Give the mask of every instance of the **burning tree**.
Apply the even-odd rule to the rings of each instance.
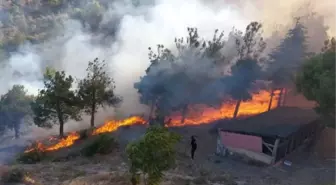
[[[270,55],[271,60],[268,66],[267,73],[269,74],[269,78],[272,82],[273,88],[272,86],[271,101],[273,97],[273,90],[280,89],[278,105],[279,107],[281,104],[281,100],[283,97],[283,92],[285,85],[290,84],[288,83],[293,83],[294,74],[299,68],[302,64],[306,55],[307,55],[306,50],[306,46],[305,42],[306,38],[306,34],[304,26],[300,22],[298,18],[295,25],[295,27],[289,30],[286,36],[280,44]]]
[[[20,127],[22,119],[26,116],[31,114],[32,112],[30,107],[30,103],[34,100],[32,96],[28,96],[24,86],[20,85],[14,85],[7,93],[2,96],[1,95],[0,104],[0,111],[1,123],[4,127],[2,128],[6,128],[13,129],[15,133],[15,137],[18,138],[19,136]]]
[[[78,105],[79,101],[75,95],[74,91],[71,90],[72,86],[73,80],[72,76],[67,76],[64,71],[55,71],[47,68],[43,81],[44,83],[44,89],[40,90],[36,99],[31,106],[34,113],[34,121],[36,125],[43,127],[51,127],[53,123],[59,123],[59,133],[60,137],[64,137],[64,123],[70,118],[77,120],[81,119],[80,118]]]
[[[262,25],[257,22],[251,22],[247,27],[244,34],[241,31],[231,32],[227,41],[224,40],[224,33],[216,30],[212,39],[208,40],[200,39],[198,32],[196,28],[188,28],[188,34],[187,38],[183,38],[175,39],[176,50],[176,54],[160,45],[158,47],[158,52],[154,53],[150,48],[149,58],[151,63],[146,72],[146,74],[135,86],[141,96],[142,103],[149,105],[154,109],[161,114],[166,115],[171,112],[177,111],[182,112],[181,122],[183,123],[188,110],[189,105],[202,104],[212,106],[219,106],[229,97],[237,101],[236,107],[234,113],[235,118],[237,115],[241,101],[252,99],[251,88],[261,72],[261,69],[258,63],[262,53],[266,46],[261,35],[261,31]],[[226,47],[226,42],[231,42],[234,40],[236,51]],[[231,74],[227,72],[227,68],[231,66],[230,61],[235,58],[237,61],[231,68]],[[223,50],[231,52],[224,54]]]
[[[150,106],[152,112],[154,108],[156,112],[156,117],[160,119],[156,121],[162,123],[165,116],[172,111],[181,110],[183,115],[181,121],[182,123],[187,112],[188,104],[201,103],[201,98],[200,98],[202,91],[208,84],[214,80],[215,76],[220,74],[220,72],[215,73],[216,69],[216,65],[220,65],[223,60],[223,56],[219,51],[224,46],[223,33],[218,36],[218,30],[216,30],[213,39],[210,41],[204,41],[200,39],[196,28],[188,28],[188,38],[183,38],[175,39],[177,54],[174,55],[169,49],[165,49],[163,45],[158,45],[156,54],[150,47],[149,58],[151,63],[146,71],[146,75],[140,79],[140,82],[136,83],[135,86],[141,96],[140,98],[141,102]]]
[[[244,36],[240,31],[236,33],[237,38],[236,42],[238,54],[238,59],[236,63],[231,67],[231,76],[224,78],[224,82],[228,87],[228,92],[233,99],[237,101],[234,113],[233,118],[237,117],[241,101],[251,100],[252,96],[250,91],[252,85],[259,76],[261,72],[261,69],[258,63],[259,58],[261,53],[265,49],[266,45],[261,35],[261,31],[262,25],[257,22],[251,22],[246,28]]]
[[[115,85],[114,81],[108,74],[106,70],[106,61],[99,61],[97,57],[93,62],[89,62],[87,70],[87,76],[79,82],[79,91],[78,93],[85,112],[91,116],[91,127],[94,127],[95,114],[100,106],[108,105],[109,106],[116,106],[121,102],[121,98],[115,95],[114,91],[115,89]]]

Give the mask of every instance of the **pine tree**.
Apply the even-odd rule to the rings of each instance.
[[[306,49],[307,51],[306,40],[306,30],[302,23],[297,19],[294,27],[287,32],[286,36],[275,50],[270,54],[271,62],[268,67],[269,77],[273,84],[272,91],[272,97],[274,89],[280,89],[280,93],[278,102],[278,106],[280,106],[282,96],[284,87],[289,83],[292,82],[293,76],[302,64],[304,62],[305,56],[307,56]],[[273,99],[273,97],[270,98]]]

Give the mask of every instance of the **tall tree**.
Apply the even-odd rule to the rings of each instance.
[[[175,38],[175,44],[177,52],[175,55],[168,49],[163,47],[163,45],[158,45],[157,52],[153,51],[150,47],[149,58],[151,63],[146,71],[146,75],[140,79],[140,81],[134,85],[141,96],[140,97],[141,102],[150,106],[157,113],[156,117],[162,117],[155,123],[161,123],[165,116],[172,111],[182,111],[182,117],[181,122],[183,122],[187,112],[188,104],[201,103],[199,96],[202,91],[210,82],[214,80],[215,73],[223,63],[223,58],[220,52],[224,45],[223,37],[223,33],[218,34],[218,30],[216,30],[213,39],[206,41],[200,39],[196,28],[187,28],[188,36],[185,38]]]
[[[280,89],[279,99],[278,102],[278,106],[281,105],[284,89],[287,84],[293,82],[294,74],[299,68],[302,64],[306,55],[307,55],[306,48],[306,32],[305,28],[302,24],[299,19],[296,19],[296,22],[293,28],[289,30],[286,36],[270,55],[271,62],[268,67],[269,78],[272,82],[272,95],[274,94],[273,91],[276,89]],[[273,97],[270,98],[273,99]]]
[[[233,115],[233,118],[236,118],[238,114],[241,102],[251,99],[252,95],[250,94],[250,90],[253,84],[257,79],[261,72],[261,69],[258,63],[258,60],[260,56],[260,53],[264,50],[266,46],[261,35],[261,31],[262,25],[257,22],[252,22],[246,27],[245,34],[241,36],[241,32],[238,32],[236,43],[237,47],[238,55],[238,59],[236,63],[231,67],[231,76],[226,79],[227,84],[229,89],[229,93],[233,99],[237,101]]]
[[[48,68],[43,78],[44,85],[44,89],[40,90],[36,99],[31,106],[34,113],[34,121],[37,126],[46,127],[50,127],[57,122],[59,125],[59,133],[60,137],[64,137],[64,123],[69,119],[80,120],[80,114],[79,104],[80,102],[75,95],[74,91],[71,90],[73,81],[74,81],[72,76],[67,76],[64,71],[55,71]]]
[[[106,61],[99,61],[97,57],[93,62],[90,61],[87,68],[87,75],[84,79],[80,80],[79,84],[78,86],[79,90],[78,94],[81,99],[82,104],[84,107],[84,111],[91,116],[91,122],[90,120],[91,127],[94,127],[95,115],[98,108],[105,105],[112,106],[116,106],[121,102],[121,98],[114,93],[115,89],[115,85],[114,81],[108,74],[106,70],[107,66]]]
[[[30,103],[33,101],[33,97],[28,95],[23,85],[14,85],[7,93],[2,96],[1,95],[0,104],[0,111],[2,120],[1,122],[7,127],[5,128],[13,129],[15,133],[15,138],[19,138],[20,125],[24,117],[31,114],[32,112],[30,107]]]
[[[312,57],[305,62],[301,70],[296,77],[296,86],[298,91],[303,93],[303,94],[308,100],[312,100],[317,103],[316,110],[319,113],[323,115],[329,116],[335,119],[335,56],[335,40],[333,37],[331,40],[326,42],[321,54]]]

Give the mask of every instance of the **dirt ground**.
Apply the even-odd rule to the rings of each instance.
[[[178,147],[178,162],[176,167],[165,174],[165,179],[162,185],[178,185],[195,184],[204,185],[209,184],[203,179],[207,179],[210,184],[225,185],[230,185],[234,184],[243,185],[327,185],[335,181],[335,160],[322,160],[317,158],[308,151],[299,151],[290,156],[286,159],[292,162],[292,166],[287,166],[280,164],[276,166],[260,167],[247,164],[240,160],[220,157],[214,155],[216,144],[216,135],[209,133],[210,126],[203,126],[201,127],[177,128],[171,129],[183,135],[184,139]],[[126,157],[122,146],[118,151],[108,155],[89,158],[78,157],[70,160],[59,162],[43,162],[31,165],[17,164],[13,166],[22,168],[29,173],[32,178],[36,180],[35,184],[46,185],[122,185],[129,184],[127,173],[127,166]],[[121,143],[126,143],[129,138],[132,140],[140,136],[144,131],[144,128],[139,128],[136,133],[132,127],[124,130],[115,136],[121,139]],[[189,139],[191,135],[195,135],[198,143],[198,148],[196,152],[195,161],[191,161],[189,155]]]

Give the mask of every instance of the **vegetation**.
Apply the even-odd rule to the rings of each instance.
[[[110,106],[114,106],[118,105],[121,101],[120,97],[116,96],[114,92],[115,86],[113,79],[108,75],[107,70],[107,65],[105,61],[99,61],[97,57],[93,62],[89,62],[87,70],[87,76],[79,82],[79,96],[84,107],[84,111],[91,116],[91,127],[94,127],[95,114],[100,106],[108,105]]]
[[[23,169],[18,168],[15,168],[11,169],[3,174],[2,174],[1,178],[1,182],[6,184],[11,183],[20,183],[24,182],[24,179],[27,174]]]
[[[48,68],[43,78],[44,85],[44,89],[40,90],[35,102],[32,105],[32,109],[34,113],[34,122],[39,126],[46,127],[50,127],[57,122],[59,125],[59,133],[60,137],[64,137],[64,123],[70,118],[77,120],[81,119],[80,118],[80,110],[78,106],[79,101],[75,93],[72,89],[71,91],[73,80],[72,76],[67,76],[64,71],[53,71]]]
[[[95,155],[96,154],[108,154],[114,151],[118,146],[118,144],[116,140],[111,136],[107,134],[102,134],[98,136],[97,137],[95,140],[84,147],[81,152],[84,156],[90,157]]]
[[[233,115],[233,119],[237,117],[241,101],[251,100],[252,96],[250,90],[253,83],[259,77],[261,72],[261,68],[258,63],[259,55],[264,50],[266,46],[261,35],[261,31],[262,25],[257,22],[251,22],[246,28],[245,33],[242,37],[240,32],[238,32],[237,36],[242,39],[237,39],[236,42],[238,53],[238,60],[235,65],[231,66],[231,76],[227,77],[225,84],[229,86],[229,90],[228,92],[233,99],[237,101]]]
[[[19,132],[22,121],[25,116],[31,116],[32,113],[30,108],[30,104],[33,100],[32,96],[27,95],[26,91],[22,85],[14,85],[7,93],[1,96],[0,103],[0,116],[2,121],[0,129],[0,133],[5,131],[6,128],[11,129],[13,129],[15,133],[15,137],[17,138],[20,136]]]
[[[322,51],[322,53],[316,55],[308,59],[304,64],[301,71],[297,74],[296,81],[296,86],[299,92],[302,92],[305,97],[309,100],[314,100],[317,104],[316,111],[321,114],[335,119],[335,40],[333,37],[330,41],[326,41],[325,46]]]
[[[40,147],[39,143],[34,143],[28,148],[33,149],[29,152],[25,152],[19,155],[17,159],[18,162],[26,164],[33,164],[41,161],[46,158],[46,153]]]
[[[270,60],[267,71],[268,77],[272,82],[272,96],[275,89],[280,89],[280,93],[279,97],[278,106],[280,106],[281,100],[283,97],[283,91],[286,86],[293,83],[294,76],[300,67],[303,63],[307,54],[306,38],[307,40],[306,32],[305,28],[298,19],[293,28],[289,30],[285,37],[278,46],[270,55],[271,60]],[[272,102],[270,100],[269,110]]]
[[[130,171],[132,175],[132,183],[137,184],[139,177],[139,173],[143,173],[146,177],[144,179],[144,183],[147,185],[158,185],[163,177],[163,172],[171,168],[175,163],[175,144],[181,139],[180,136],[168,131],[168,129],[163,127],[158,126],[154,126],[149,128],[142,139],[138,141],[129,144],[126,150],[128,157],[130,161]]]
[[[223,32],[219,33],[216,29],[212,40],[204,40],[199,36],[197,28],[187,28],[188,36],[184,38],[175,39],[176,54],[162,45],[158,45],[156,53],[149,47],[149,59],[151,63],[146,70],[146,74],[134,85],[140,95],[140,102],[150,106],[152,110],[156,110],[155,120],[152,122],[163,124],[166,116],[175,111],[182,111],[182,118],[181,122],[183,123],[188,110],[188,106],[194,104],[205,104],[211,106],[218,106],[228,96],[238,101],[234,115],[237,116],[240,102],[251,98],[250,91],[253,83],[261,73],[261,69],[258,63],[260,57],[260,53],[264,50],[266,46],[261,35],[261,24],[257,22],[252,22],[247,27],[244,35],[239,31],[236,30],[230,33],[230,39],[235,40],[237,50],[224,56],[222,49],[226,47]],[[233,65],[229,62],[238,57],[238,61]],[[225,72],[226,67],[231,67],[231,74]]]

